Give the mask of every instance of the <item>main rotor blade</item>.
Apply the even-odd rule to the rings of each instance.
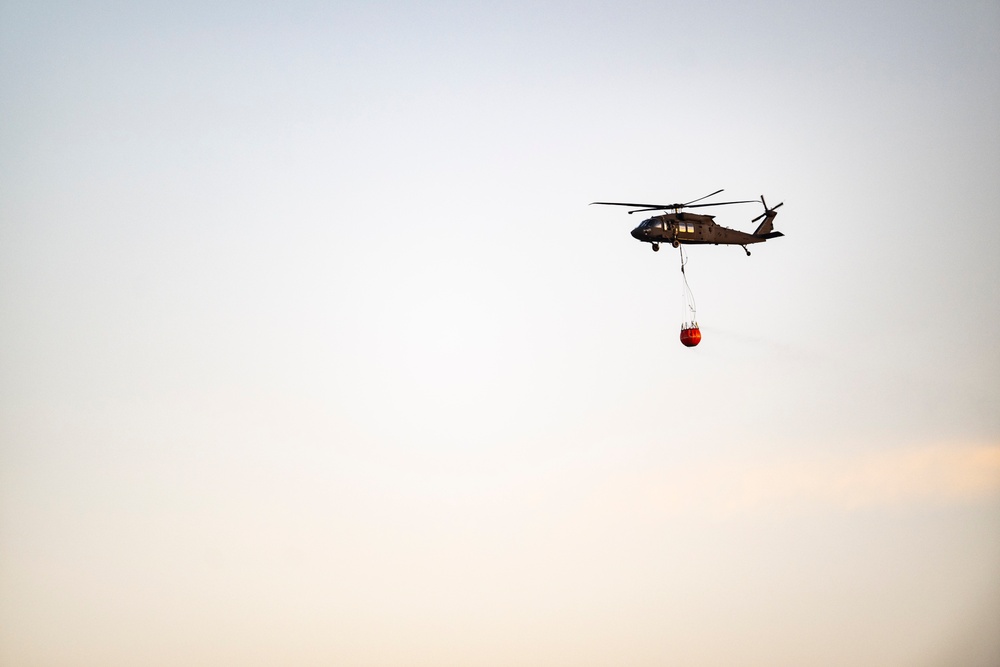
[[[687,208],[711,207],[716,206],[749,203],[757,203],[757,200],[745,200],[699,204],[693,203],[712,196],[723,191],[718,189],[718,191],[687,203],[677,203],[668,205],[644,203],[608,202],[591,202],[590,205],[606,205],[632,207],[634,210],[628,211],[629,214],[641,212],[660,210],[678,210]]]
[[[663,210],[689,208],[707,207],[724,205],[748,203],[757,203],[757,200],[742,200],[736,201],[698,204],[684,203],[678,203],[666,205],[659,204],[641,203],[609,202],[591,202],[591,205],[608,205],[632,207],[643,210]]]
[[[617,206],[640,207],[646,208],[648,210],[664,208],[671,208],[672,206],[661,205],[657,204],[635,203],[611,202],[591,202],[590,205],[612,205]],[[678,207],[683,205],[677,205]]]
[[[757,203],[757,200],[742,200],[738,201],[734,201],[713,203],[698,204],[688,205],[684,205],[683,208],[687,208],[710,207],[715,206],[736,204],[751,203]]]
[[[629,214],[640,212],[655,211],[677,208],[678,207],[672,207],[657,206],[653,207],[641,208],[628,211],[626,212]]]
[[[720,193],[724,191],[724,189],[720,189],[712,193],[686,203],[683,206],[687,207],[694,203],[715,195]]]

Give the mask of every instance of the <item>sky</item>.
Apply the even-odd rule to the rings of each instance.
[[[318,2],[8,2],[0,5],[0,665],[16,666],[241,665],[462,666],[713,665],[990,666],[1000,663],[1000,377],[1000,5],[986,0],[886,2]],[[628,235],[640,218],[589,201],[685,202],[722,188],[722,198],[784,202],[774,226],[786,236],[751,247],[690,247],[686,270],[704,340],[691,350],[678,342],[684,302],[677,250],[654,252]],[[713,208],[719,224],[752,232],[759,204]]]

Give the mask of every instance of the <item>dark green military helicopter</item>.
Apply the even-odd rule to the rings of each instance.
[[[677,203],[668,205],[614,202],[592,202],[592,205],[607,205],[632,207],[628,214],[650,211],[668,211],[646,219],[630,233],[638,240],[651,243],[653,251],[658,251],[661,243],[669,243],[674,247],[684,244],[718,244],[739,245],[750,255],[747,245],[783,236],[781,232],[773,231],[773,221],[777,214],[775,210],[782,206],[783,202],[769,208],[762,195],[760,199],[711,203],[697,203],[724,191],[720,190],[686,203]],[[766,210],[750,222],[763,221],[752,234],[732,229],[716,224],[712,215],[689,213],[682,209],[738,204],[761,203]]]

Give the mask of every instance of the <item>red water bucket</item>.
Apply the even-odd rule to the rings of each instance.
[[[687,347],[694,347],[700,343],[702,336],[700,330],[697,325],[682,328],[680,334],[680,341]]]

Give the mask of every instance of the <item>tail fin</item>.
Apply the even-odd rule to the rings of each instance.
[[[769,238],[773,238],[783,236],[782,232],[773,232],[773,221],[777,214],[776,209],[782,206],[783,202],[777,205],[772,208],[768,208],[762,194],[761,202],[765,210],[762,214],[753,219],[751,222],[755,222],[760,219],[765,218],[753,233],[754,236]]]

